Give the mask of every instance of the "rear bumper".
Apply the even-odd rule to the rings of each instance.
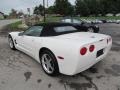
[[[109,51],[110,50],[110,47],[105,49],[106,50],[104,54],[96,58],[96,54],[95,52],[94,56],[88,56],[89,59],[85,59],[84,63],[83,61],[81,65],[81,61],[79,61],[75,72],[73,73],[75,74],[79,73],[85,70],[86,70],[97,63],[98,62],[105,58],[105,57]]]
[[[69,65],[67,65],[69,69],[64,72],[64,69],[62,73],[68,75],[74,75],[86,70],[95,64],[100,61],[107,55],[111,48],[112,44],[113,43],[110,44],[106,47],[104,48],[104,52],[101,56],[97,57],[96,58],[97,51],[94,52],[90,54],[88,54],[84,57],[80,57],[76,60],[73,60],[77,62],[72,62],[74,63],[68,66]]]

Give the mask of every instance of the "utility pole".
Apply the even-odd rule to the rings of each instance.
[[[44,15],[44,23],[46,21],[45,10],[45,0],[43,0],[43,5],[44,9],[43,13]]]
[[[30,17],[30,8],[27,8],[27,10]]]
[[[49,7],[48,2],[48,0],[47,1],[47,9]]]

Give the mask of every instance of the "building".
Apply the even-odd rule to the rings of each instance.
[[[4,13],[0,12],[0,19],[4,19]]]

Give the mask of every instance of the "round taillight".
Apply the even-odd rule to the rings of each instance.
[[[89,47],[89,51],[92,52],[94,51],[95,47],[96,46],[92,45]]]
[[[81,48],[80,53],[81,55],[85,55],[87,51],[87,49],[88,48],[85,47]]]
[[[108,38],[107,40],[107,44],[112,41],[112,38]]]

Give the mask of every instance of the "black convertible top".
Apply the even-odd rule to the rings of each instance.
[[[68,23],[56,22],[50,22],[48,23],[42,23],[34,25],[35,26],[45,26],[45,27],[49,26],[53,27],[62,26],[70,26],[68,25],[73,26],[72,24]]]
[[[70,31],[56,32],[54,29],[54,27],[58,27],[67,26],[71,26],[75,27],[73,25],[69,23],[57,22],[50,22],[46,23],[42,23],[34,25],[35,26],[43,26],[43,30],[41,32],[41,36],[55,36],[69,33],[78,32],[78,30],[76,31]]]

